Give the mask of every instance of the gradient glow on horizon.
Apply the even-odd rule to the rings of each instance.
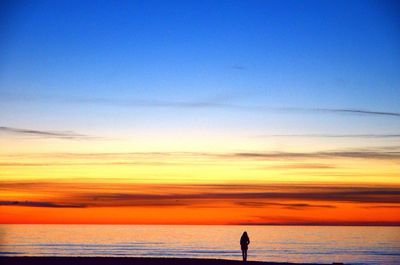
[[[400,35],[399,4],[391,1],[151,1],[84,1],[39,1],[13,3],[1,2],[0,121],[0,223],[123,223],[146,224],[307,224],[400,225]]]

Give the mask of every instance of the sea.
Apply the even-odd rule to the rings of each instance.
[[[126,257],[167,257],[190,258],[216,258],[236,260],[241,260],[241,253],[239,241],[243,232],[247,230],[251,242],[249,246],[248,260],[305,263],[325,263],[342,262],[346,264],[396,265],[400,263],[400,227],[356,226],[236,226],[228,225],[224,226],[204,225],[0,225],[0,256],[103,256]]]

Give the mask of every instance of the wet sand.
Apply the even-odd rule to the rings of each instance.
[[[176,258],[147,258],[125,257],[0,257],[0,264],[3,265],[13,264],[24,265],[167,265],[171,264],[182,265],[244,265],[242,264],[251,265],[292,265],[296,264],[309,265],[320,265],[322,264],[308,263],[290,263],[268,262],[249,261],[245,262],[233,260],[213,259]]]

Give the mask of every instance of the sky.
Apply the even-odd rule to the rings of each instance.
[[[400,225],[400,33],[399,4],[395,1],[252,1],[1,1],[0,13],[0,223],[211,224],[269,224]]]

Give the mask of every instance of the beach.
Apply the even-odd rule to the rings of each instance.
[[[261,265],[292,265],[296,264],[307,265],[321,265],[323,264],[309,263],[287,263],[271,262],[249,261],[246,262],[234,260],[216,259],[179,258],[157,258],[113,257],[0,257],[0,264],[37,265],[68,265],[72,264],[77,265],[90,265],[94,264],[99,265],[163,265],[171,264],[184,265],[233,265],[246,264],[250,265],[254,264]]]

